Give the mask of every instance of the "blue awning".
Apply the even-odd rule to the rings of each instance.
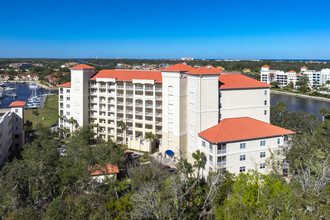
[[[171,150],[166,150],[165,153],[166,154],[170,156],[173,156],[174,154],[175,153]]]

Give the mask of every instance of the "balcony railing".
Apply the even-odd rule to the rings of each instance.
[[[156,99],[162,99],[162,96],[156,96]]]
[[[126,89],[131,90],[133,89],[133,86],[126,86]]]
[[[133,102],[126,102],[126,105],[133,105]]]
[[[220,149],[222,150],[217,150],[217,154],[225,154],[226,153],[226,149]]]
[[[142,106],[144,104],[140,103],[135,103],[135,106]]]
[[[133,97],[133,94],[126,94],[126,97]]]
[[[123,86],[117,86],[117,89],[123,89],[125,87]]]
[[[217,166],[225,166],[226,165],[226,161],[219,161],[221,162],[217,162]]]
[[[156,134],[162,134],[162,130],[156,130]]]
[[[138,90],[142,90],[143,88],[143,86],[135,86],[135,89]]]
[[[156,92],[157,91],[161,91],[163,89],[160,87],[155,87]]]
[[[145,87],[145,90],[152,91],[153,89],[153,87]]]
[[[123,105],[123,102],[118,101],[117,104],[118,105]]]
[[[122,97],[125,95],[122,93],[117,93],[117,96]]]

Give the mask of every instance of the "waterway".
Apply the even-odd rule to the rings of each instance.
[[[27,84],[16,83],[14,84],[10,84],[11,89],[12,88],[16,88],[14,89],[16,90],[8,92],[2,91],[4,93],[16,93],[17,95],[17,97],[13,98],[6,96],[2,98],[4,99],[0,99],[1,105],[0,103],[0,108],[8,108],[11,103],[15,101],[27,101],[29,97],[30,97],[32,93],[32,89],[29,88]],[[48,90],[47,90],[40,88],[36,90],[37,95],[46,94],[44,93],[49,93]]]
[[[287,110],[291,110],[297,112],[301,110],[305,111],[306,113],[313,114],[318,115],[316,116],[320,118],[322,117],[318,114],[318,110],[321,108],[325,108],[330,111],[330,102],[327,102],[313,99],[294,96],[290,95],[280,94],[272,94],[271,92],[270,101],[271,106],[275,106],[277,102],[281,101],[282,102],[286,103],[287,106]]]

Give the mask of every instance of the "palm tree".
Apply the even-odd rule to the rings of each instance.
[[[145,138],[149,140],[151,145],[152,141],[155,137],[155,135],[151,132],[146,132],[145,134]]]
[[[36,129],[37,120],[37,116],[39,116],[39,114],[38,110],[33,110],[32,114],[35,116],[35,127]]]
[[[322,121],[324,121],[324,119],[325,115],[329,114],[329,113],[326,108],[320,108],[318,112],[321,116],[322,114]]]
[[[69,124],[71,124],[71,132],[73,132],[73,125],[77,123],[77,122],[72,116],[68,121]]]
[[[124,142],[123,142],[125,146],[126,142],[126,135],[124,134],[125,132],[126,126],[125,122],[121,120],[122,121],[117,122],[117,126],[121,128],[122,133],[124,137],[123,136]]]
[[[283,102],[277,102],[276,107],[277,110],[280,111],[280,115],[282,116],[282,114],[286,109],[287,107],[285,103]]]
[[[195,160],[193,167],[197,168],[197,177],[199,181],[200,178],[200,169],[204,169],[205,167],[206,156],[205,155],[202,151],[201,153],[200,150],[197,150],[196,153],[193,153],[192,156]]]
[[[32,121],[31,123],[28,119],[24,124],[26,131],[31,131],[32,129],[32,124],[33,126]]]

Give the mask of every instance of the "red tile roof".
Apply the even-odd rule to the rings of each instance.
[[[215,68],[213,69],[209,68],[211,69],[209,69],[205,67],[198,67],[200,68],[193,69],[185,73],[188,73],[186,74],[200,75],[205,74],[218,75],[223,71],[221,71]]]
[[[238,118],[230,118],[221,120],[217,125],[199,133],[199,136],[208,141],[212,143],[224,143],[241,141],[246,140],[259,139],[264,138],[275,137],[284,135],[295,134],[295,132],[279,127],[254,119],[247,117],[242,117]]]
[[[308,69],[308,67],[304,66],[300,69]]]
[[[168,71],[183,72],[189,71],[194,69],[196,69],[192,67],[182,63],[178,63],[180,64],[176,64],[166,68],[162,69],[162,71]]]
[[[233,89],[240,89],[259,88],[268,88],[272,87],[270,85],[251,78],[241,74],[222,74],[219,76],[220,86],[220,90]]]
[[[71,82],[66,82],[68,83],[64,83],[57,86],[59,87],[71,87]]]
[[[95,68],[85,64],[81,64],[77,65],[73,67],[69,68],[72,69],[95,69]]]
[[[16,102],[12,102],[9,106],[10,107],[24,107],[26,103],[25,101],[14,101]]]
[[[287,72],[293,73],[297,73],[293,70],[291,70]]]
[[[94,171],[90,174],[92,176],[103,175],[119,173],[119,169],[117,165],[113,165],[109,164],[105,165],[105,167],[100,167],[97,163],[92,169],[90,166],[89,170],[96,170]]]
[[[265,66],[262,66],[262,68],[271,68],[267,65],[263,65]]]
[[[132,79],[149,80],[155,80],[155,82],[162,82],[162,78],[161,73],[160,71],[144,70],[101,70],[90,79],[94,80],[97,78],[116,78],[117,81],[132,81]]]

